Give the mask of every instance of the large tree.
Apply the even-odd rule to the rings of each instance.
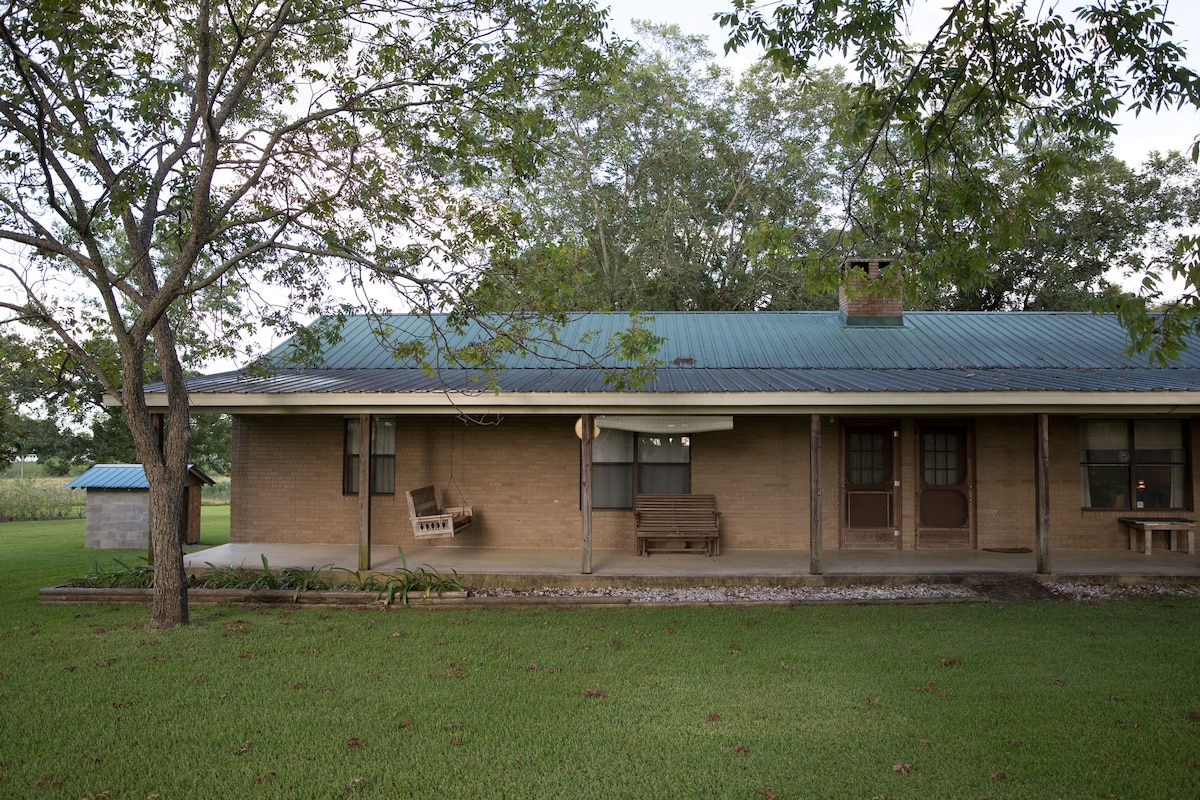
[[[534,170],[543,117],[534,100],[584,75],[599,58],[593,44],[603,19],[589,4],[558,0],[531,4],[514,0],[274,0],[264,1],[98,0],[85,4],[46,0],[10,0],[0,8],[0,239],[5,245],[0,307],[44,335],[56,336],[120,403],[148,478],[156,578],[151,627],[161,628],[187,622],[187,602],[178,527],[191,439],[188,400],[173,314],[203,308],[212,291],[265,301],[239,315],[212,313],[205,316],[212,342],[228,342],[254,326],[291,326],[297,313],[313,315],[381,302],[426,312],[455,300],[481,252],[512,237],[510,216],[470,192],[482,176],[507,168],[520,177]],[[168,405],[161,437],[141,386],[150,362],[160,369]],[[116,344],[120,369],[115,377],[82,346],[97,326]]]
[[[1107,152],[1095,158],[1072,161],[1070,177],[1023,237],[997,252],[983,280],[976,284],[945,285],[936,298],[937,307],[966,310],[1094,310],[1097,298],[1118,303],[1127,296],[1120,283],[1149,272],[1168,274],[1176,257],[1180,231],[1200,225],[1200,169],[1178,151],[1164,155],[1152,153],[1143,164],[1134,169]]]
[[[939,246],[907,255],[908,268],[938,283],[975,283],[997,249],[1027,240],[1045,204],[1022,202],[1059,193],[1071,176],[1071,153],[1094,154],[1096,142],[1113,133],[1121,111],[1148,113],[1181,106],[1200,106],[1200,76],[1186,66],[1184,47],[1174,38],[1167,3],[1154,0],[1090,0],[1066,16],[1053,4],[1015,0],[957,0],[937,10],[918,0],[818,0],[757,4],[752,0],[734,0],[732,10],[717,17],[730,30],[729,49],[755,42],[787,69],[802,71],[826,55],[848,55],[858,75],[853,106],[843,120],[845,134],[857,157],[845,211],[848,229],[863,218]],[[1161,360],[1178,351],[1182,334],[1200,327],[1197,281],[1200,277],[1200,240],[1185,240],[1169,272],[1188,281],[1184,299],[1165,316],[1149,315],[1147,302],[1125,298],[1118,305],[1135,344]],[[979,247],[981,239],[936,232],[946,218],[970,222],[994,237],[988,247]],[[935,16],[927,36],[912,37],[908,27],[920,11]],[[1020,182],[986,167],[1006,158],[1022,178]],[[1151,300],[1166,276],[1160,268],[1145,275]],[[871,173],[882,168],[885,177],[875,181]],[[1190,155],[1200,155],[1200,140]]]
[[[507,200],[522,214],[524,250],[495,266],[489,287],[513,303],[584,309],[721,310],[798,307],[811,302],[802,278],[805,267],[821,255],[831,223],[828,213],[839,197],[840,156],[829,132],[846,88],[839,71],[819,72],[800,80],[788,79],[769,64],[759,64],[737,78],[721,68],[701,37],[684,35],[674,26],[636,24],[637,39],[622,50],[600,82],[578,93],[554,98],[546,113],[556,127],[547,144],[548,157],[537,178]]]

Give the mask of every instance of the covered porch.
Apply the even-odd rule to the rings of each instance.
[[[824,552],[824,574],[811,575],[809,550],[740,550],[723,552],[719,559],[668,553],[642,557],[625,550],[596,549],[591,552],[591,573],[581,574],[579,548],[520,548],[417,546],[405,548],[403,558],[396,546],[372,546],[370,571],[386,572],[421,567],[445,573],[456,572],[467,586],[479,588],[748,585],[813,586],[873,583],[956,582],[973,575],[1035,575],[1038,563],[1033,552],[995,552],[984,550],[842,550]],[[1200,556],[1159,548],[1148,555],[1140,550],[1056,550],[1049,573],[1041,578],[1114,582],[1200,582]],[[210,566],[261,568],[264,556],[270,568],[337,568],[358,572],[358,548],[354,545],[259,543],[232,543],[184,554],[188,572],[202,572]]]

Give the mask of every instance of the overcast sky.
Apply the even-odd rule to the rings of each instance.
[[[713,19],[713,15],[731,8],[730,0],[597,0],[597,5],[610,7],[609,26],[620,35],[630,35],[630,19],[676,23],[685,33],[705,35],[709,37],[713,51],[721,55],[726,35]],[[1132,166],[1140,164],[1148,152],[1174,150],[1188,153],[1196,135],[1200,133],[1200,111],[1193,109],[1187,111],[1148,115],[1137,118],[1127,114],[1120,119],[1120,132],[1114,146],[1116,155]],[[1168,18],[1175,22],[1175,37],[1189,52],[1188,65],[1200,72],[1200,0],[1170,0]],[[734,71],[743,67],[759,54],[741,53],[725,57],[725,62]],[[930,19],[938,14],[945,2],[931,2]],[[1076,2],[1058,3],[1063,8],[1077,6]]]

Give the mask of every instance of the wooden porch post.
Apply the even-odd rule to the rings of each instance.
[[[819,414],[812,414],[810,418],[810,573],[816,575],[823,574],[822,554],[822,497],[821,474],[821,420]]]
[[[370,545],[371,510],[371,488],[370,483],[372,414],[361,414],[359,418],[358,510],[358,570],[367,570],[371,568]]]
[[[1036,472],[1036,510],[1037,516],[1035,540],[1036,544],[1036,570],[1038,574],[1050,574],[1050,514],[1049,485],[1050,463],[1048,414],[1038,413],[1037,419]]]
[[[580,424],[581,456],[580,487],[581,501],[582,574],[591,574],[592,570],[591,556],[592,530],[592,489],[593,417],[589,414],[582,414]]]

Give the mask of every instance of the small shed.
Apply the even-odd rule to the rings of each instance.
[[[68,489],[86,489],[86,534],[85,545],[86,549],[147,548],[149,540],[149,488],[144,469],[140,464],[98,464],[67,484]],[[212,485],[215,481],[194,466],[189,468],[187,480],[187,516],[183,539],[183,544],[198,544],[200,536],[200,514],[202,489],[204,485]]]

